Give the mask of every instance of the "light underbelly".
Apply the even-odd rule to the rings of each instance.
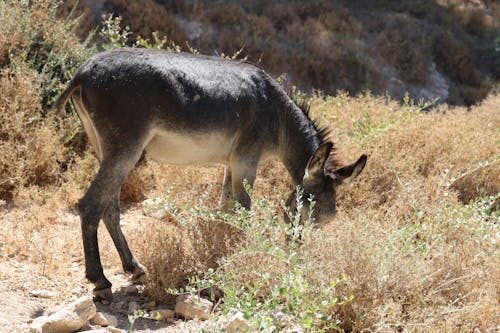
[[[208,165],[228,162],[234,138],[221,133],[183,134],[168,132],[158,132],[153,137],[145,148],[146,156],[158,161],[171,164],[186,165]]]

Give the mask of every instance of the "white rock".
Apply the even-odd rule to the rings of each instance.
[[[42,289],[40,290],[34,290],[29,293],[30,295],[31,296],[41,298],[47,298],[47,299],[55,297],[56,295],[55,293],[47,290]]]
[[[230,318],[226,327],[226,332],[228,333],[247,332],[251,331],[249,326],[243,317],[243,314],[240,312],[238,312]]]
[[[156,309],[151,312],[151,317],[149,318],[156,320],[173,319],[175,315],[175,311],[168,309]]]
[[[203,320],[207,320],[213,307],[213,303],[205,299],[192,295],[182,295],[177,298],[175,308],[175,313],[184,318],[188,320],[197,318]]]
[[[83,327],[96,313],[96,308],[91,298],[89,297],[82,297],[65,306],[48,316],[42,316],[34,319],[30,327],[31,332],[42,333],[68,333],[76,331]]]
[[[93,322],[97,325],[105,327],[108,326],[117,326],[118,322],[117,318],[113,315],[106,313],[101,312],[97,312],[92,319]]]

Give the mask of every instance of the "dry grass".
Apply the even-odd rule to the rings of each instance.
[[[491,97],[474,110],[440,108],[428,114],[420,114],[398,109],[395,105],[367,97],[349,101],[327,116],[346,132],[355,131],[351,135],[339,137],[353,153],[369,151],[369,164],[359,183],[348,188],[341,195],[342,214],[328,227],[327,238],[316,252],[321,259],[310,268],[317,270],[317,264],[328,269],[319,269],[349,276],[345,292],[355,296],[350,310],[343,314],[345,323],[351,322],[355,330],[360,330],[368,325],[382,331],[401,328],[410,331],[469,331],[477,327],[484,331],[495,328],[496,286],[499,272],[493,255],[496,251],[493,221],[460,205],[457,200],[467,194],[469,199],[485,195],[497,195],[500,191],[500,178],[490,176],[499,173],[500,148],[498,143],[500,123],[498,97]],[[489,172],[475,173],[475,184],[488,183],[482,188],[452,180],[487,161],[493,162],[489,168]],[[363,130],[371,128],[381,129],[374,132]],[[452,188],[456,193],[448,190],[448,184],[453,184]],[[360,120],[365,123],[363,128],[357,125]]]
[[[319,233],[313,233],[301,249],[307,253],[304,274],[312,289],[310,297],[314,298],[333,279],[345,276],[348,280],[337,287],[338,298],[355,296],[351,302],[332,311],[342,322],[344,329],[358,332],[369,328],[375,331],[397,331],[426,332],[433,331],[466,332],[478,328],[482,331],[493,330],[497,323],[497,284],[499,277],[494,217],[484,215],[484,206],[473,204],[465,206],[470,200],[500,193],[499,163],[500,151],[498,131],[500,127],[499,96],[491,96],[481,105],[471,110],[440,107],[428,113],[419,112],[416,105],[401,106],[369,95],[355,98],[340,95],[334,98],[313,100],[313,113],[335,126],[334,136],[341,145],[341,151],[348,160],[352,160],[362,152],[369,153],[369,164],[358,182],[342,189],[339,200],[340,211],[337,217]],[[140,241],[135,245],[157,274],[148,287],[155,296],[161,295],[167,280],[175,287],[190,274],[213,266],[206,257],[176,245],[188,241],[196,243],[206,238],[206,234],[188,237],[179,231],[172,233],[168,224],[155,225],[160,236],[145,246]],[[255,251],[262,239],[250,233],[246,235],[239,249],[248,254],[231,259],[223,268],[231,277],[232,288],[238,289],[266,273],[266,284],[269,288],[290,268],[281,260]],[[216,205],[218,190],[210,190],[207,198],[205,184],[220,183],[221,172],[202,169],[202,175],[193,180],[191,169],[180,175],[177,168],[166,168],[176,201],[193,206],[201,195],[204,204],[211,207]],[[280,163],[272,162],[261,170],[255,189],[258,195],[276,197],[276,193],[286,194],[292,187]],[[256,217],[256,223],[267,225],[270,216]],[[270,236],[283,247],[284,237]],[[179,275],[178,264],[182,266],[181,280],[171,277]],[[186,183],[193,184],[189,190],[184,189]]]
[[[333,136],[346,160],[353,160],[362,152],[369,153],[369,163],[359,181],[341,190],[339,215],[319,233],[312,233],[301,248],[306,261],[302,269],[310,289],[309,296],[313,301],[331,280],[344,276],[348,279],[335,288],[339,298],[354,296],[352,301],[330,310],[344,328],[356,332],[368,329],[375,331],[405,330],[413,332],[491,330],[498,324],[496,316],[497,303],[498,262],[495,258],[495,223],[478,205],[466,206],[460,201],[500,192],[498,173],[499,146],[497,142],[500,125],[498,96],[491,96],[481,105],[470,110],[441,107],[428,113],[417,112],[418,106],[403,106],[371,96],[349,97],[341,94],[337,97],[317,98],[313,100],[313,113],[334,126]],[[136,176],[157,187],[151,191],[145,190],[146,197],[162,195],[167,188],[180,210],[159,220],[134,214],[139,220],[124,226],[132,247],[150,272],[146,287],[151,297],[164,302],[172,300],[164,288],[183,287],[191,275],[200,276],[236,247],[245,254],[232,259],[223,268],[231,277],[231,287],[245,286],[250,278],[255,282],[266,271],[261,297],[290,269],[289,264],[265,253],[254,252],[264,237],[269,237],[280,246],[286,247],[285,235],[243,234],[216,219],[204,218],[190,210],[192,206],[217,207],[222,168],[169,167],[146,161]],[[81,245],[74,239],[79,237],[79,220],[73,215],[64,213],[65,206],[79,197],[95,172],[95,159],[88,154],[78,168],[70,168],[62,187],[30,186],[20,192],[24,210],[4,208],[4,229],[0,241],[4,255],[40,265],[40,273],[50,276],[68,275],[74,281],[83,281]],[[286,194],[292,187],[280,162],[271,162],[260,170],[255,188],[258,196],[276,197],[277,193]],[[105,267],[109,274],[120,272],[120,263],[108,234],[100,232],[100,241]],[[256,211],[256,231],[264,229],[269,233],[276,229],[267,226],[270,216]],[[271,206],[279,207],[275,198]],[[491,162],[485,167],[480,166],[487,161]]]
[[[241,237],[239,230],[224,222],[205,218],[191,219],[180,222],[178,218],[171,214],[166,214],[161,220],[151,219],[144,221],[143,228],[134,232],[139,236],[134,237],[132,245],[137,251],[138,256],[143,264],[149,269],[146,284],[146,289],[150,297],[161,303],[169,303],[175,300],[175,296],[166,292],[166,288],[183,288],[187,285],[190,278],[197,276],[202,276],[211,268],[216,268],[220,259],[229,254],[230,250],[234,248]]]
[[[51,104],[62,80],[67,79],[78,63],[92,51],[83,44],[79,47],[77,37],[70,33],[74,23],[72,19],[55,25],[55,8],[51,0],[39,0],[32,3],[2,2],[0,6],[0,17],[3,23],[0,29],[0,105],[0,148],[2,155],[0,162],[0,199],[14,202],[18,193],[25,187],[32,186],[61,185],[64,170],[72,160],[72,151],[63,148],[66,138],[73,129],[76,121],[73,116],[63,120],[57,119],[54,114],[46,112],[47,107]]]

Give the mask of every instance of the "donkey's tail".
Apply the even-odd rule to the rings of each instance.
[[[65,107],[69,99],[75,91],[76,90],[80,88],[80,84],[75,82],[75,78],[73,78],[68,84],[66,88],[57,99],[54,103],[52,107],[52,111],[53,109],[59,116],[63,116],[65,112]]]

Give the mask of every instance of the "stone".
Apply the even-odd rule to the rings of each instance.
[[[96,309],[95,305],[90,297],[86,296],[87,297],[82,297],[71,303],[58,309],[53,313],[47,316],[42,316],[34,319],[30,326],[31,332],[40,333],[68,333],[76,331],[83,327],[96,313]]]
[[[95,328],[90,324],[91,323],[87,321],[80,329],[81,331],[85,331],[92,330]]]
[[[126,333],[126,331],[112,326],[110,326],[106,328],[107,332],[112,333]]]
[[[174,311],[170,309],[156,309],[151,312],[151,317],[149,318],[156,320],[173,319],[175,315],[175,311]]]
[[[126,302],[124,301],[120,301],[118,302],[113,303],[110,305],[110,309],[117,311],[125,309],[126,305]]]
[[[175,313],[178,315],[188,320],[197,318],[203,320],[209,319],[210,314],[213,307],[213,303],[208,300],[192,295],[182,295],[176,298]]]
[[[44,298],[48,299],[52,298],[56,296],[56,293],[46,290],[42,289],[40,290],[34,290],[29,293],[30,295],[31,296],[40,298]]]
[[[248,324],[244,318],[243,319],[243,314],[240,312],[238,312],[230,318],[226,326],[226,333],[249,332],[250,328]]]
[[[101,312],[97,312],[92,319],[93,323],[97,325],[105,327],[108,326],[117,326],[118,324],[118,319],[113,315],[106,313]]]
[[[137,285],[130,285],[126,287],[124,291],[126,295],[133,296],[135,296],[139,294],[139,287],[138,289]]]

